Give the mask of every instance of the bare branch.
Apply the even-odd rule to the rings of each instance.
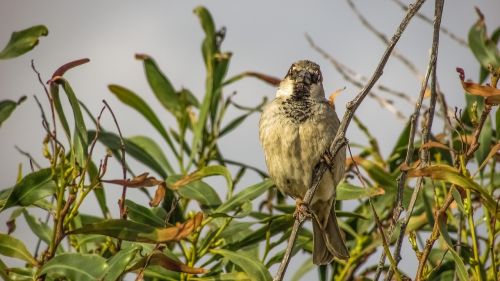
[[[453,33],[446,28],[441,26],[440,31],[444,34],[448,36],[453,40],[464,47],[468,48],[468,45],[466,41]],[[421,13],[417,13],[417,17],[430,24],[433,24],[433,20]],[[406,10],[407,8],[406,4],[399,0],[391,0],[398,5],[401,9]]]
[[[347,0],[348,4],[351,9],[356,15],[362,24],[369,30],[378,38],[386,44],[388,45],[390,42],[388,38],[381,32],[374,27],[361,13],[354,4],[353,0]],[[407,58],[397,50],[394,50],[392,55],[397,59],[401,61],[417,78],[421,79],[422,76],[419,71],[417,67]]]
[[[428,142],[432,126],[437,96],[436,68],[439,43],[439,30],[441,22],[444,0],[436,0],[435,9],[435,19],[431,54],[425,78],[422,83],[419,100],[416,105],[414,114],[412,116],[412,121],[410,132],[410,138],[408,144],[408,149],[405,161],[407,165],[411,165],[411,157],[413,153],[413,146],[415,133],[421,105],[427,86],[430,75],[431,77],[431,99],[425,127],[423,128],[422,143]],[[418,195],[423,182],[423,178],[419,178],[412,194],[405,220],[402,224],[400,230],[393,256],[398,264],[401,259],[401,245],[406,232],[406,228],[410,219]],[[405,185],[407,173],[402,171],[398,180],[398,192],[395,211],[389,230],[389,237],[393,234],[394,229],[403,209],[402,203],[403,199],[403,190]],[[423,166],[427,165],[429,160],[428,149],[421,149],[420,159]],[[375,281],[380,277],[381,265],[386,260],[383,253],[379,262],[379,267],[380,271],[377,271]],[[386,276],[385,280],[391,280],[393,271],[390,269]]]
[[[343,146],[347,144],[347,139],[345,137],[346,131],[353,117],[356,110],[378,80],[382,76],[384,68],[395,46],[412,18],[418,11],[425,1],[426,0],[418,0],[410,6],[405,16],[398,27],[372,76],[366,85],[354,99],[347,104],[345,113],[341,122],[337,133],[330,147],[330,155],[334,158]],[[296,239],[298,230],[305,219],[305,217],[297,216],[295,221],[285,254],[274,280],[276,281],[283,280],[283,278],[290,260],[291,253]],[[319,185],[320,180],[328,168],[328,166],[323,162],[318,165],[313,174],[312,184],[308,191],[307,191],[303,200],[305,204],[310,204],[311,201]]]

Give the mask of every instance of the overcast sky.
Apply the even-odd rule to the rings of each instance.
[[[19,162],[23,164],[23,172],[29,172],[29,164],[15,149],[15,145],[30,153],[42,163],[41,142],[44,136],[38,108],[32,96],[46,100],[30,66],[30,60],[34,58],[35,64],[46,81],[57,67],[71,60],[87,57],[91,62],[70,71],[65,75],[80,99],[96,114],[102,106],[101,100],[106,99],[114,109],[125,136],[143,134],[158,139],[158,134],[134,111],[124,106],[108,92],[107,85],[113,83],[130,88],[147,100],[167,126],[173,125],[172,119],[163,115],[164,110],[156,101],[146,82],[141,63],[133,58],[135,53],[145,53],[152,56],[177,89],[185,86],[201,99],[204,92],[204,67],[200,50],[203,34],[197,18],[192,11],[198,5],[206,5],[211,12],[217,27],[226,26],[228,31],[221,49],[233,52],[228,77],[250,69],[283,78],[291,63],[300,59],[308,59],[318,62],[322,68],[326,93],[330,93],[339,88],[347,87],[335,103],[340,115],[344,113],[344,103],[355,96],[359,89],[344,80],[326,60],[309,46],[303,34],[308,33],[316,43],[338,60],[361,75],[370,77],[386,46],[363,27],[345,1],[140,1],[44,1],[17,0],[0,2],[0,49],[6,44],[12,32],[38,24],[45,24],[50,32],[33,51],[19,58],[0,62],[0,99],[16,100],[24,94],[29,97],[0,128],[0,189],[12,186],[15,182]],[[468,78],[477,79],[478,64],[466,48],[442,34],[438,62],[438,78],[450,107],[463,106],[464,98],[455,70],[456,65],[464,68]],[[478,19],[472,5],[478,5],[485,15],[490,32],[500,24],[500,0],[479,1],[456,0],[446,1],[442,25],[464,39],[470,27]],[[247,119],[238,131],[220,140],[224,155],[264,169],[264,160],[258,141],[258,115]],[[372,99],[367,98],[356,114],[379,140],[385,157],[390,150],[404,123]],[[423,73],[427,64],[432,34],[432,26],[417,18],[409,26],[397,47]],[[405,13],[390,0],[354,1],[360,10],[375,27],[390,37]],[[420,81],[398,61],[393,58],[389,62],[380,83],[405,93],[414,98],[418,95]],[[272,98],[276,89],[253,79],[248,79],[226,88],[225,95],[237,91],[235,99],[239,104],[253,106],[265,96]],[[396,107],[407,117],[414,106],[377,91],[382,97],[394,100]],[[347,135],[352,143],[366,143],[366,139],[352,126]],[[432,18],[434,4],[429,0],[421,11]],[[4,231],[8,212],[0,214],[0,231]],[[258,176],[250,174],[243,181],[247,184],[254,183]],[[111,192],[108,196],[113,207],[119,194]],[[109,175],[119,177],[120,171],[117,164]],[[102,123],[107,128],[114,128],[109,118]],[[138,195],[134,200],[145,203],[145,197]],[[415,269],[406,265],[405,270],[413,275]],[[237,114],[237,110],[231,110],[227,121]],[[92,205],[86,205],[84,210],[92,211]],[[144,168],[136,165],[138,173]]]

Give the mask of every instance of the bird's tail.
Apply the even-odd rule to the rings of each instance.
[[[319,265],[328,264],[332,262],[334,257],[345,260],[349,258],[349,253],[341,233],[337,220],[334,208],[333,207],[327,219],[327,223],[323,226],[324,219],[314,215],[312,220],[313,224],[313,241],[314,245],[313,256],[313,263]]]

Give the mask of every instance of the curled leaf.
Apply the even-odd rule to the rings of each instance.
[[[458,170],[452,166],[440,164],[436,164],[425,167],[419,168],[412,168],[408,169],[408,177],[429,177],[435,180],[442,180],[450,183],[473,191],[480,195],[484,204],[487,208],[493,214],[500,212],[496,207],[496,202],[488,192],[481,186],[475,182],[470,178],[460,174]]]
[[[131,271],[142,268],[147,265],[157,265],[169,270],[177,272],[182,272],[192,274],[202,274],[207,272],[207,270],[202,268],[197,268],[191,267],[185,264],[175,260],[167,256],[160,251],[156,250],[149,256],[144,257],[135,264],[130,270]]]
[[[96,223],[84,225],[80,228],[69,232],[69,234],[97,234],[104,235],[124,240],[149,243],[162,243],[172,241],[178,241],[190,235],[201,223],[203,219],[203,213],[200,212],[190,219],[181,224],[180,222],[174,226],[163,228],[153,227],[149,225],[132,221],[119,219],[111,219]]]
[[[102,180],[102,182],[120,185],[134,188],[145,187],[149,187],[162,184],[164,182],[159,180],[158,180],[154,177],[148,177],[149,173],[145,172],[131,179],[124,179],[106,180]]]
[[[155,207],[159,205],[164,198],[166,193],[166,186],[165,182],[162,182],[162,183],[158,185],[157,189],[153,198],[149,203],[151,207]]]
[[[331,93],[328,99],[329,100],[329,104],[333,107],[334,107],[334,102],[337,97],[347,88],[345,87],[335,90],[332,94]]]
[[[468,81],[464,81],[465,79],[465,74],[463,69],[458,68],[456,69],[459,74],[460,79],[463,87],[466,92],[472,95],[485,97],[485,103],[492,105],[496,105],[500,104],[500,89],[495,88],[489,85],[480,85],[480,84]]]
[[[47,83],[53,82],[57,82],[58,78],[58,77],[62,77],[65,73],[67,71],[73,68],[86,63],[90,61],[88,58],[82,58],[84,59],[80,59],[69,62],[61,66],[53,73],[52,77]]]
[[[446,150],[449,150],[454,151],[453,149],[447,146],[446,145],[436,141],[430,141],[421,146],[421,149],[438,148]]]

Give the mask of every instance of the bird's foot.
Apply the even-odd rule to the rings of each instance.
[[[297,198],[296,201],[296,208],[293,215],[295,219],[299,219],[303,220],[312,217],[308,204],[302,201],[302,199]]]

